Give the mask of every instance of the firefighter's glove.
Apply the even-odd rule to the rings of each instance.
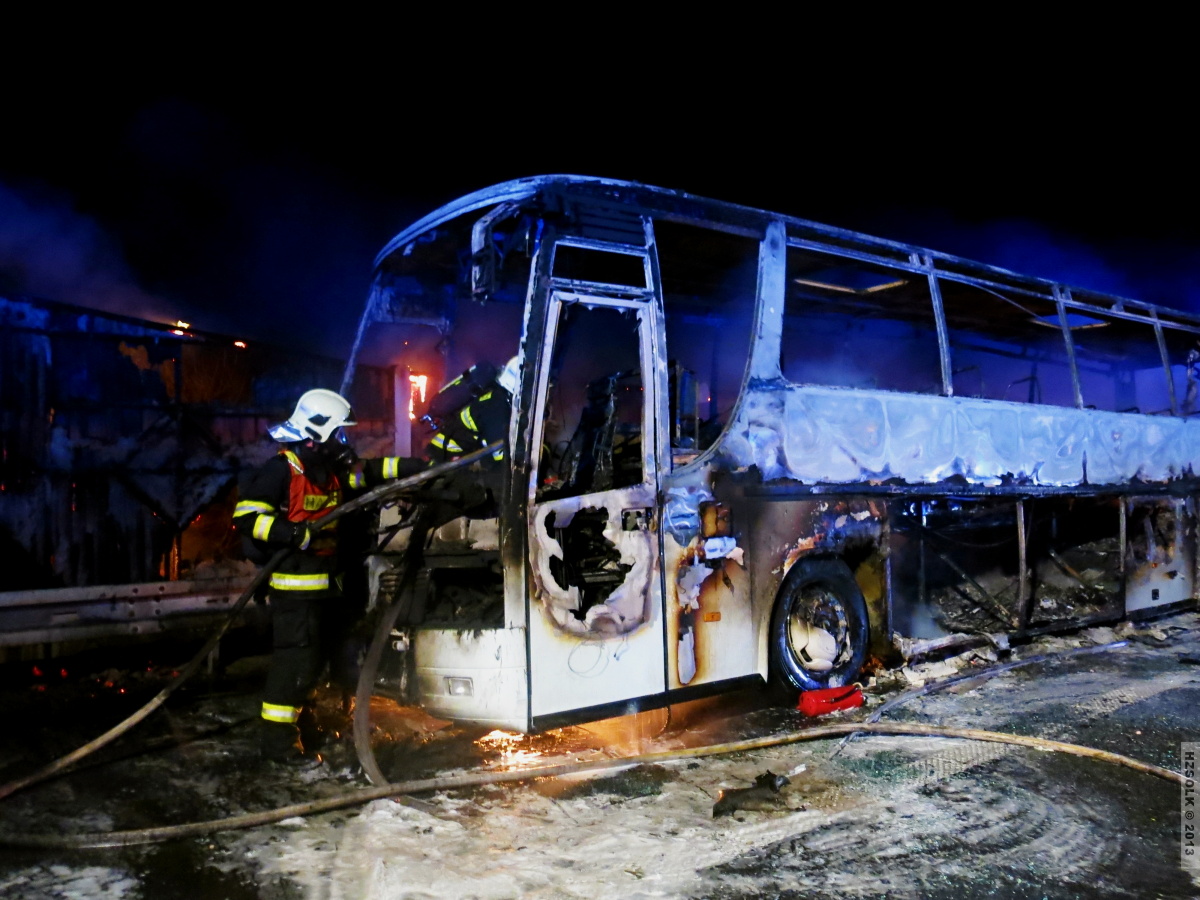
[[[293,531],[290,544],[294,547],[301,550],[306,550],[309,546],[312,535],[310,528],[306,525],[295,523],[293,525]]]

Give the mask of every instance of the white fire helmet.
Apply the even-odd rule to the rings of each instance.
[[[519,386],[519,375],[520,365],[518,356],[513,356],[505,365],[496,378],[497,383],[511,395],[516,396]]]
[[[340,395],[327,389],[314,389],[304,393],[299,399],[290,419],[268,428],[269,435],[275,440],[281,442],[292,442],[308,440],[324,443],[341,427],[356,424],[350,404]]]

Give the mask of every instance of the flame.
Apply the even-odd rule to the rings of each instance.
[[[411,387],[409,409],[409,419],[415,421],[415,406],[418,393],[422,404],[425,402],[428,379],[428,375],[420,375],[410,374],[409,377]]]
[[[509,769],[530,767],[541,764],[543,752],[521,745],[530,743],[530,738],[524,735],[494,730],[473,742],[485,750],[499,750],[499,767]]]

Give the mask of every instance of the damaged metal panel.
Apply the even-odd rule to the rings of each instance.
[[[414,666],[417,693],[426,709],[434,715],[519,731],[526,731],[528,719],[528,670],[526,664],[526,634],[524,628],[461,629],[427,628],[419,631],[413,645],[415,653]]]
[[[73,588],[0,593],[0,647],[15,647],[23,645],[153,635],[177,629],[209,628],[223,621],[251,580],[246,577]],[[255,604],[239,614],[243,624],[252,620],[266,622],[266,609]]]
[[[1153,417],[988,400],[795,385],[777,381],[752,383],[719,451],[722,462],[737,468],[757,467],[764,480],[791,479],[805,484],[873,482],[933,484],[957,477],[978,485],[1025,484],[1036,486],[1118,485],[1132,481],[1165,482],[1191,475],[1200,460],[1200,422],[1168,417]]]
[[[669,687],[675,688],[699,685],[760,673],[756,654],[752,650],[753,644],[740,639],[745,635],[753,633],[755,625],[750,602],[749,576],[744,561],[744,551],[732,537],[727,540],[694,538],[683,546],[668,534],[664,554],[664,568],[672,582],[668,585],[667,634]]]
[[[651,619],[650,598],[646,588],[656,570],[657,544],[647,527],[654,504],[653,492],[640,485],[638,490],[606,492],[539,505],[532,521],[532,575],[535,592],[542,608],[559,629],[572,634],[613,636],[626,634],[641,627]],[[566,580],[555,562],[571,561],[573,555],[550,532],[551,524],[557,534],[570,534],[580,517],[590,515],[602,531],[591,536],[609,548],[608,558],[583,574],[584,580],[597,580],[607,572],[621,578],[602,602],[586,603],[579,584]]]
[[[1194,501],[1190,498],[1134,497],[1127,501],[1128,512],[1125,584],[1125,612],[1141,611],[1182,602],[1195,596],[1194,582],[1196,543]]]
[[[529,626],[532,660],[532,715],[538,716],[581,707],[596,706],[663,690],[662,607],[653,491],[641,485],[636,490],[619,490],[541,504],[531,511]],[[567,547],[564,537],[583,515],[592,517]],[[552,535],[547,524],[551,519],[556,535]]]
[[[675,480],[665,491],[663,565],[665,578],[668,674],[670,688],[689,687],[741,677],[750,674],[762,674],[753,636],[757,626],[751,602],[750,578],[735,522],[730,524],[727,509],[716,502],[697,471],[692,478]]]

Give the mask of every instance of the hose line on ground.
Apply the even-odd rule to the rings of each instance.
[[[1014,745],[1096,759],[1125,767],[1183,785],[1184,776],[1167,769],[1104,750],[1033,737],[972,729],[894,723],[888,724],[849,723],[818,726],[804,731],[702,747],[672,750],[613,759],[495,772],[487,772],[392,783],[272,810],[207,821],[129,831],[68,835],[0,834],[0,846],[35,849],[81,849],[118,847],[188,838],[217,832],[268,825],[292,818],[344,809],[380,799],[421,792],[452,790],[499,783],[522,781],[636,765],[740,752],[859,733],[955,738]]]
[[[932,681],[897,696],[886,702],[869,715],[864,721],[868,724],[878,722],[885,713],[914,699],[949,688],[962,682],[976,680],[988,680],[1005,672],[1017,668],[1042,662],[1052,662],[1078,655],[1086,655],[1120,648],[1128,645],[1128,641],[1123,640],[1094,646],[1071,648],[1054,654],[1043,654],[994,666],[980,670],[961,674],[937,681]],[[843,738],[832,755],[835,758],[849,742],[853,741],[857,733],[852,733]]]
[[[172,693],[180,687],[199,669],[254,594],[290,552],[291,547],[280,550],[262,567],[231,609],[222,624],[172,681],[144,706],[108,731],[84,745],[28,775],[0,785],[0,799],[51,777],[123,735],[160,707]],[[436,465],[414,475],[384,484],[338,507],[321,521],[321,528],[327,527],[345,515],[381,502],[395,495],[450,471],[480,460],[502,446],[502,442],[496,442],[453,461]]]

